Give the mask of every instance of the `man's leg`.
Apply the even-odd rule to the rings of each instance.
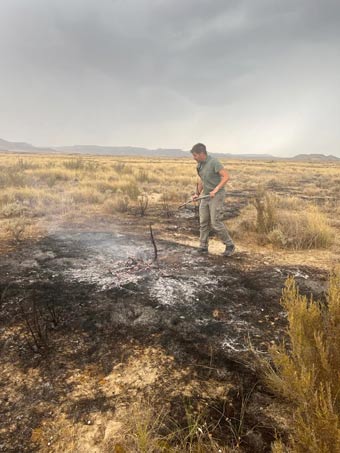
[[[225,225],[221,219],[221,215],[225,197],[225,192],[219,192],[214,198],[210,200],[210,209],[211,225],[219,237],[223,242],[226,246],[230,247],[234,245]]]
[[[208,199],[204,199],[200,201],[199,211],[200,231],[200,247],[202,248],[206,248],[208,247],[208,243],[210,230],[210,215],[209,204],[210,200]]]

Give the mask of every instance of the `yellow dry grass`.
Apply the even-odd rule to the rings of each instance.
[[[326,453],[340,452],[340,309],[340,269],[336,270],[330,277],[326,304],[308,299],[301,295],[293,278],[287,280],[282,299],[282,305],[287,311],[289,325],[288,330],[290,346],[272,347],[271,352],[274,368],[265,363],[265,379],[272,390],[290,400],[294,404],[295,410],[289,451],[293,453],[315,452]],[[273,448],[274,452],[285,451],[281,443],[277,442]]]
[[[189,198],[195,190],[197,178],[195,168],[195,162],[191,159],[156,159],[95,156],[35,155],[0,154],[0,224],[9,234],[1,236],[18,238],[17,224],[35,225],[57,221],[70,214],[111,216],[122,213],[139,212],[140,197],[148,197],[148,207],[171,213],[171,209]],[[262,162],[258,161],[222,160],[231,175],[228,191],[262,193],[265,201],[264,211],[272,224],[260,225],[254,197],[249,197],[249,203],[238,218],[229,224],[235,236],[240,242],[255,234],[255,241],[262,245],[271,244],[277,247],[295,249],[320,247],[329,249],[334,241],[339,224],[340,205],[339,200],[340,188],[339,166],[333,163],[327,164],[274,161]]]

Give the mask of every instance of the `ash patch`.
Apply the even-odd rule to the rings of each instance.
[[[79,288],[71,291],[79,296],[69,296],[70,289],[65,290],[65,298],[76,307],[91,304],[90,318],[98,320],[94,324],[92,320],[84,321],[85,326],[110,324],[123,328],[125,335],[137,336],[160,332],[166,337],[174,336],[181,345],[191,343],[204,344],[230,357],[246,350],[250,339],[254,345],[262,350],[266,350],[269,344],[282,338],[286,323],[285,316],[279,301],[286,276],[293,273],[300,283],[300,289],[309,295],[312,287],[318,295],[322,294],[322,276],[311,269],[302,269],[277,268],[254,263],[256,257],[252,257],[252,268],[246,257],[228,260],[214,256],[196,256],[191,248],[163,241],[159,243],[159,259],[156,264],[153,260],[153,249],[147,236],[106,232],[63,231],[46,238],[40,243],[15,255],[8,256],[3,264],[4,276],[24,292],[35,287],[42,288],[40,297],[54,303],[51,294],[57,293],[58,304],[62,306],[62,288]]]
[[[169,277],[160,275],[150,286],[150,294],[151,298],[155,299],[162,305],[172,306],[176,304],[194,304],[199,302],[202,291],[202,286],[205,286],[205,292],[213,291],[218,286],[218,282],[208,277],[200,277],[200,279],[193,277],[184,278],[180,276],[176,277]]]
[[[246,363],[249,338],[256,348],[266,351],[269,344],[284,336],[286,321],[279,299],[287,275],[295,275],[302,293],[322,298],[327,274],[308,267],[271,267],[252,254],[251,258],[239,256],[226,260],[216,256],[196,257],[192,249],[169,242],[159,242],[159,261],[153,262],[153,251],[147,237],[127,233],[63,231],[0,258],[0,317],[2,321],[0,343],[2,373],[0,377],[0,422],[3,428],[5,451],[32,451],[32,434],[37,435],[48,418],[54,427],[61,406],[68,418],[86,422],[106,412],[111,419],[121,401],[111,390],[121,391],[128,405],[141,393],[147,396],[156,391],[161,405],[174,379],[164,381],[152,372],[160,367],[152,357],[151,376],[156,376],[146,387],[134,389],[130,379],[137,374],[129,369],[124,379],[118,376],[133,349],[159,348],[174,364],[174,376],[187,369],[194,376],[201,372],[204,384],[213,372],[223,387],[232,378],[236,388],[248,379],[247,389],[253,387],[256,379]],[[19,304],[22,299],[33,323],[36,318],[42,327],[42,334],[48,330],[41,352],[27,347],[32,339],[23,319]],[[257,406],[252,420],[246,428],[268,423],[258,412]],[[176,390],[182,391],[186,381],[178,380]],[[117,378],[121,379],[123,390],[117,389]],[[225,408],[225,400],[219,400],[220,407]],[[237,406],[240,397],[236,396],[233,405]],[[107,384],[107,378],[111,374],[114,378]],[[74,401],[70,403],[71,393]]]
[[[143,294],[148,291],[148,297],[163,305],[189,304],[199,301],[199,295],[204,287],[204,292],[213,294],[214,289],[218,286],[218,279],[213,274],[213,268],[205,275],[191,276],[187,269],[193,266],[194,260],[191,253],[187,253],[184,247],[175,251],[163,245],[166,255],[160,263],[154,263],[152,255],[152,251],[143,238],[132,238],[122,234],[114,234],[79,233],[74,236],[74,243],[71,236],[64,234],[56,237],[56,241],[68,242],[73,241],[72,246],[83,250],[82,257],[75,257],[62,271],[62,278],[74,282],[93,284],[97,286],[98,291],[103,291],[122,288],[133,288],[137,291],[143,290]],[[175,266],[171,266],[169,263],[175,254]],[[198,258],[198,268],[202,267],[202,259]],[[182,274],[178,274],[178,267],[182,267]],[[169,275],[169,271],[174,271],[174,275]]]
[[[96,285],[98,290],[106,290],[139,283],[152,268],[152,252],[150,247],[146,245],[147,241],[143,238],[138,238],[117,233],[100,233],[79,232],[77,233],[61,233],[51,237],[55,244],[54,244],[64,256],[61,260],[65,259],[65,252],[73,258],[63,265],[59,266],[59,273],[64,279],[73,282],[86,283]]]
[[[79,261],[77,266],[70,269],[66,269],[63,273],[64,278],[72,281],[76,281],[80,283],[84,283],[95,284],[100,291],[116,288],[126,287],[132,284],[137,285],[141,280],[145,279],[146,275],[153,271],[151,262],[143,261],[133,258],[129,258],[125,261],[120,261],[109,260],[102,256],[89,258],[85,261]]]

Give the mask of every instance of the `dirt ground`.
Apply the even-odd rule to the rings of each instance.
[[[217,441],[221,452],[230,446],[249,452],[266,452],[277,435],[286,437],[290,430],[283,416],[285,409],[262,385],[249,351],[249,344],[265,355],[270,344],[279,342],[285,335],[286,319],[279,301],[287,275],[294,275],[302,293],[323,299],[329,270],[322,260],[317,262],[313,255],[291,255],[243,245],[232,258],[221,257],[222,245],[213,240],[209,256],[196,255],[198,221],[190,210],[169,219],[152,220],[158,258],[150,240],[149,219],[133,217],[108,221],[101,218],[60,224],[39,240],[20,244],[14,250],[1,254],[0,271],[1,358],[0,395],[0,452],[55,451],[98,452],[116,451],[128,434],[128,427],[138,414],[147,417],[148,411],[165,412],[182,428],[188,423],[186,414],[204,414],[205,427]]]

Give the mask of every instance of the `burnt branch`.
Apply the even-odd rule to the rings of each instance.
[[[142,216],[143,217],[146,213],[148,207],[149,201],[148,196],[144,194],[138,198],[139,210],[140,216]]]
[[[55,327],[59,324],[60,320],[60,317],[58,313],[55,308],[55,304],[47,301],[46,304],[46,309],[48,313],[50,316],[50,322],[52,323],[53,327]]]
[[[154,261],[157,261],[158,257],[158,253],[157,246],[155,242],[154,236],[152,228],[152,226],[151,224],[149,225],[150,229],[150,236],[151,240],[154,250]]]
[[[19,302],[20,309],[24,323],[25,323],[30,339],[27,340],[28,345],[33,352],[37,352],[41,353],[47,351],[49,348],[49,320],[47,320],[42,312],[38,306],[34,297],[33,300],[25,309],[24,303],[24,299],[21,299]]]

